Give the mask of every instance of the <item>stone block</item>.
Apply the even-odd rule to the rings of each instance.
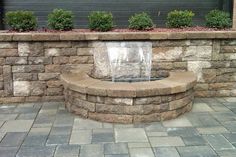
[[[93,55],[93,49],[89,48],[77,48],[77,55],[80,56],[89,56]]]
[[[45,68],[45,72],[48,73],[60,73],[62,70],[62,66],[60,65],[53,64],[51,65],[46,65]]]
[[[160,47],[158,46],[165,47],[180,47],[189,46],[190,44],[190,40],[161,40],[153,44],[153,47]]]
[[[154,48],[153,49],[153,60],[157,62],[160,60],[176,61],[182,60],[181,59],[183,54],[183,48],[181,47],[156,47]]]
[[[14,65],[22,65],[27,64],[27,57],[6,57],[5,62],[5,64]]]
[[[73,102],[73,104],[81,108],[83,108],[89,111],[94,112],[95,110],[95,103],[90,102],[76,98],[75,98]]]
[[[100,103],[105,103],[105,97],[99,96],[88,95],[87,98],[87,99],[89,102]]]
[[[90,43],[92,42],[86,41],[75,41],[73,42],[72,43],[72,47],[79,48],[86,48],[90,47],[89,44]]]
[[[5,58],[0,58],[0,65],[4,65],[5,63]]]
[[[208,90],[209,86],[207,83],[203,83],[199,84],[196,84],[194,88],[194,90],[199,91],[203,91],[201,90],[205,91],[203,90]]]
[[[61,87],[62,86],[62,82],[59,80],[49,80],[51,81],[47,81],[47,87],[51,88],[56,87]]]
[[[190,40],[190,45],[193,46],[211,46],[213,44],[212,41],[213,40]]]
[[[132,123],[133,117],[130,115],[124,115],[110,114],[94,113],[92,113],[90,112],[88,117],[95,120],[106,122],[110,122],[123,123],[125,124]]]
[[[18,56],[17,49],[7,49],[3,48],[5,49],[0,49],[0,57],[17,57]]]
[[[36,81],[38,78],[38,74],[36,73],[13,73],[13,80],[16,81]]]
[[[192,96],[188,96],[181,99],[177,100],[176,100],[169,102],[169,110],[175,110],[179,108],[181,108],[185,106],[191,102],[192,98]]]
[[[53,64],[65,64],[69,63],[69,57],[63,56],[59,56],[57,57],[53,57]]]
[[[135,98],[134,101],[134,105],[142,105],[155,104],[156,105],[161,103],[162,102],[161,97],[157,96],[155,97],[151,97],[139,98]]]
[[[43,81],[54,80],[58,80],[60,75],[60,73],[39,73],[38,75],[38,79]]]
[[[72,47],[72,43],[70,42],[45,42],[44,44],[44,48],[67,48]]]
[[[105,100],[105,104],[116,105],[133,105],[133,98],[118,98],[106,97]]]
[[[13,91],[13,86],[12,71],[11,66],[7,65],[6,65],[4,66],[3,67],[3,77],[4,85],[4,89],[7,94],[8,95],[12,95]]]
[[[29,95],[35,96],[39,96],[44,94],[46,87],[46,83],[41,81],[14,81],[13,86],[14,84],[14,96],[31,96]]]
[[[197,61],[202,60],[211,60],[212,48],[212,46],[188,46],[190,47],[186,47],[185,50],[183,57],[183,60],[193,60],[191,61],[199,60]]]
[[[50,96],[54,96],[55,95],[60,96],[58,95],[63,95],[63,88],[47,88],[46,94]]]
[[[52,56],[75,56],[77,55],[76,48],[48,48],[50,49],[45,49],[45,56],[49,57]]]
[[[220,53],[235,53],[236,51],[236,46],[221,46],[220,51]]]
[[[87,110],[83,108],[81,108],[75,105],[69,106],[67,103],[67,109],[68,107],[69,111],[74,113],[84,118],[87,118],[88,116],[88,110]]]
[[[29,64],[37,64],[35,65],[40,64],[47,65],[48,64],[52,64],[52,58],[50,57],[28,57],[28,60]]]
[[[58,41],[60,39],[60,35],[57,33],[45,33],[39,32],[41,33],[32,33],[32,40],[35,41]]]
[[[8,49],[17,48],[17,42],[0,42],[0,49]]]
[[[202,77],[204,81],[205,82],[209,82],[207,83],[211,82],[215,82],[216,80],[216,69],[203,69],[202,73]]]
[[[44,65],[20,65],[18,66],[12,66],[12,72],[15,73],[37,73],[44,72],[45,68],[44,70]]]
[[[161,119],[160,113],[152,113],[154,114],[146,115],[134,115],[134,117],[133,122],[136,123],[152,122],[160,121]]]
[[[44,54],[43,43],[39,42],[19,42],[18,45],[18,52],[19,56],[44,56]]]
[[[70,56],[69,61],[70,64],[89,64],[93,63],[93,57],[91,56]]]

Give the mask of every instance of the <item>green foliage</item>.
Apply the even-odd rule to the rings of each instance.
[[[167,27],[174,28],[180,28],[187,27],[191,27],[192,25],[193,18],[195,15],[192,11],[186,10],[175,10],[170,12],[169,12],[167,17],[167,21],[166,23]]]
[[[73,11],[69,11],[61,9],[54,9],[53,12],[48,15],[48,24],[49,28],[56,30],[66,31],[71,30],[74,28],[74,24],[73,22],[74,16],[72,12]]]
[[[232,23],[232,21],[230,17],[230,14],[226,12],[218,10],[213,10],[209,12],[205,17],[206,21],[206,25],[207,27],[220,29],[227,28],[231,27]]]
[[[12,30],[19,31],[19,32],[30,31],[34,30],[37,26],[37,21],[36,17],[35,17],[33,12],[29,11],[8,11],[5,16],[5,20],[6,24],[8,24]]]
[[[147,13],[143,12],[143,13],[136,14],[130,17],[128,21],[129,21],[129,27],[130,29],[141,30],[149,30],[153,28],[154,26],[153,22],[151,18]]]
[[[101,31],[103,32],[111,30],[114,26],[113,20],[113,16],[112,13],[103,11],[94,11],[96,12],[91,12],[88,17],[89,19],[89,28],[92,30]]]

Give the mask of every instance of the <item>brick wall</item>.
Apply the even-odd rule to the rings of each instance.
[[[92,46],[100,39],[95,38],[96,34],[94,36],[90,33],[88,41],[73,34],[72,36],[66,35],[67,36],[59,35],[63,40],[54,36],[44,36],[40,35],[40,38],[35,39],[29,38],[23,34],[9,37],[10,34],[0,35],[0,103],[34,101],[56,101],[63,100],[63,87],[59,79],[61,73],[80,68],[84,68],[91,69],[93,62],[93,49],[97,48]],[[153,66],[152,73],[163,70],[166,71],[192,71],[197,75],[198,83],[195,88],[195,95],[200,97],[223,96],[236,96],[236,40],[232,37],[228,36],[233,34],[229,32],[228,35],[222,34],[218,34],[217,38],[207,35],[201,35],[200,39],[190,39],[180,34],[179,39],[175,39],[177,34],[167,35],[169,39],[165,38],[163,33],[158,36],[154,34],[151,38],[153,45]],[[129,39],[133,38],[133,40],[138,39],[142,42],[142,38],[147,39],[144,33],[138,36],[134,33]],[[111,40],[113,36],[117,41],[122,35],[118,36],[105,34],[102,38],[104,40]],[[127,34],[123,35],[127,38]],[[53,40],[51,41],[44,41],[46,40]]]

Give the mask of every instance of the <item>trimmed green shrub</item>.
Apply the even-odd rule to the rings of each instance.
[[[206,25],[207,27],[220,29],[227,28],[231,27],[232,23],[232,21],[230,17],[230,14],[226,12],[218,10],[213,10],[209,12],[205,17],[206,21]]]
[[[175,10],[170,12],[169,12],[167,17],[167,21],[166,23],[167,27],[174,28],[180,28],[187,27],[191,27],[192,25],[193,18],[195,15],[192,11],[186,10]]]
[[[10,11],[6,13],[5,17],[4,21],[5,19],[6,25],[7,23],[12,30],[22,32],[27,31],[31,31],[35,29],[36,29],[37,25],[37,21],[36,17],[35,17],[33,12],[29,11]]]
[[[152,20],[150,16],[151,15],[146,14],[148,13],[143,12],[143,13],[136,14],[130,17],[128,21],[129,21],[129,27],[130,29],[141,30],[148,30],[153,29],[154,25]]]
[[[114,26],[113,20],[113,16],[112,13],[103,11],[94,11],[96,12],[91,12],[88,17],[89,19],[89,28],[92,30],[101,31],[103,32],[111,30]]]
[[[72,12],[73,11],[69,11],[61,9],[54,9],[53,12],[48,15],[48,24],[49,28],[56,30],[66,31],[71,30],[74,28],[74,24],[73,22],[74,16]]]

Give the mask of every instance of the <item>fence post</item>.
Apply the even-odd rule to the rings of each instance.
[[[233,17],[232,15],[233,19],[232,17],[233,23],[233,29],[236,29],[236,0],[233,0]]]
[[[4,5],[3,7],[4,3],[3,1],[5,0],[0,0],[0,30],[4,29],[3,19],[4,15]]]

